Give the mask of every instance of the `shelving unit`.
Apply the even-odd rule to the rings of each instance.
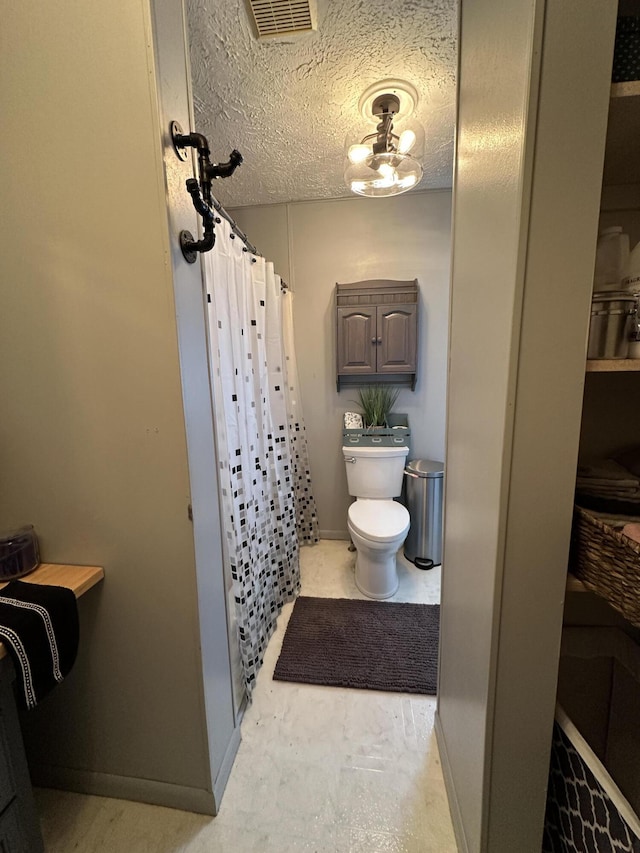
[[[617,98],[636,97],[640,99],[640,81],[624,81],[626,82],[613,83],[611,87],[611,99]]]
[[[636,372],[640,371],[640,359],[599,359],[597,360],[586,360],[586,372]]]
[[[612,83],[611,88],[603,179],[602,211],[606,216],[616,211],[616,225],[619,218],[636,220],[640,215],[640,157],[638,153],[638,140],[640,136],[640,80]],[[587,360],[586,372],[609,373],[640,372],[640,359],[606,359],[602,360]],[[631,245],[640,238],[640,234],[636,233]],[[614,224],[610,217],[606,224]]]
[[[612,84],[609,113],[604,171],[604,185],[616,186],[640,183],[640,158],[638,154],[638,140],[640,136],[640,80]]]
[[[640,238],[640,157],[638,153],[638,140],[640,136],[640,80],[611,84],[603,177],[603,186],[601,204],[601,228],[618,223],[630,234],[632,247]],[[639,388],[632,374],[640,372],[640,359],[586,360],[585,373],[617,374],[619,376],[585,384],[580,453],[583,458],[614,456],[623,449],[640,442],[634,425],[640,422]],[[581,581],[569,573],[566,587],[567,593],[588,591]],[[639,13],[635,7],[620,14]]]
[[[634,615],[637,604],[635,585],[627,578],[626,567],[632,579],[635,563],[634,547],[625,547],[622,537],[601,529],[591,530],[582,513],[576,512],[574,524],[580,525],[572,531],[572,559],[585,561],[571,566],[585,578],[585,583],[570,572],[567,577],[564,607],[563,656],[561,660],[558,683],[558,700],[591,746],[605,738],[606,748],[599,757],[636,811],[635,780],[631,783],[612,757],[618,735],[625,751],[631,753],[634,739],[636,709],[627,708],[640,695],[635,688],[623,696],[618,691],[620,680],[612,653],[613,639],[607,647],[607,638],[614,637],[627,642],[624,650],[637,656],[640,645],[640,635]],[[640,359],[618,359],[587,360],[580,442],[580,458],[614,458],[622,451],[640,442],[637,426],[640,421],[640,386],[636,374],[640,373]],[[640,162],[638,143],[640,136],[640,80],[611,84],[600,209],[600,229],[619,224],[630,237],[631,248],[640,240]],[[636,9],[624,11],[622,1],[618,7],[618,14],[639,13]],[[616,716],[618,707],[625,707],[625,718]],[[602,379],[588,380],[588,374],[603,374]],[[606,720],[606,726],[594,725],[596,720]],[[631,779],[637,773],[632,764]]]

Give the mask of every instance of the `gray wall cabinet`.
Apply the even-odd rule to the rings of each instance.
[[[336,285],[337,327],[337,387],[339,391],[342,384],[361,384],[363,379],[415,386],[417,358],[417,314],[418,286],[417,281],[370,280]]]

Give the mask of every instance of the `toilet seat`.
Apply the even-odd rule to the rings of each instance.
[[[380,543],[389,542],[406,534],[410,519],[407,509],[401,504],[394,500],[374,499],[358,499],[349,506],[348,519],[355,532],[367,540]]]

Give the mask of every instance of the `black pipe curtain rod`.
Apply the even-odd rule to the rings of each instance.
[[[241,239],[245,246],[245,249],[252,254],[261,257],[263,256],[254,245],[249,240],[244,232],[239,227],[235,221],[231,216],[214,196],[211,196],[211,201],[212,205],[218,214],[228,222],[231,227],[232,232]]]
[[[233,233],[240,238],[245,245],[245,250],[256,256],[264,257],[249,240],[246,235],[239,227],[235,221],[216,198],[212,195],[211,200],[212,205],[218,214],[224,218],[230,225]],[[289,287],[286,281],[281,278],[280,284],[282,293],[288,291]]]
[[[231,237],[238,236],[244,244],[244,250],[258,256],[262,256],[211,192],[212,183],[215,179],[230,178],[243,161],[242,155],[236,150],[232,150],[228,163],[212,163],[210,159],[211,151],[206,136],[196,132],[184,134],[179,123],[173,120],[170,125],[170,134],[177,158],[185,162],[188,158],[187,148],[193,148],[197,152],[198,178],[189,178],[186,182],[186,188],[191,196],[194,207],[203,220],[203,238],[197,242],[190,232],[183,230],[180,234],[180,244],[183,255],[188,263],[195,263],[198,254],[210,251],[215,245],[214,210],[230,224],[232,231]]]
[[[191,178],[185,182],[196,212],[202,216],[204,225],[204,235],[201,241],[196,241],[191,233],[183,230],[180,234],[180,243],[183,254],[188,263],[196,263],[197,253],[210,251],[215,245],[214,222],[220,223],[220,218],[214,217],[212,209],[230,224],[232,240],[236,235],[244,244],[243,251],[258,257],[263,257],[231,216],[211,192],[212,180],[230,177],[243,162],[242,156],[237,150],[232,151],[228,162],[212,164],[210,160],[211,151],[206,137],[199,133],[184,134],[178,122],[171,121],[170,130],[173,146],[178,159],[186,161],[188,157],[186,148],[195,148],[198,154],[198,163],[199,179]],[[281,279],[281,290],[288,290],[288,284]]]
[[[249,241],[245,233],[239,227],[235,221],[215,197],[211,195],[211,201],[212,205],[218,214],[224,218],[230,225],[233,233],[240,238],[245,245],[244,250],[256,256],[263,257],[262,253],[258,251],[254,245]],[[286,281],[281,278],[280,286],[282,292],[288,291],[289,287]]]

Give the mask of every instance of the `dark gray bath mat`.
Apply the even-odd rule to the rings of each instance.
[[[273,679],[316,684],[436,695],[439,627],[439,605],[431,605],[377,601],[310,597],[300,596],[296,601],[285,635],[281,653],[275,668]]]

